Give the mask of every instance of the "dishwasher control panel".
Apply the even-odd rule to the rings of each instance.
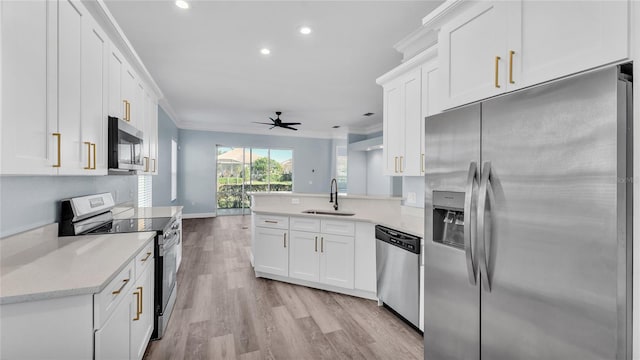
[[[396,246],[403,249],[416,254],[420,254],[420,242],[421,238],[419,237],[408,234],[389,228],[379,225],[375,226],[376,239]]]

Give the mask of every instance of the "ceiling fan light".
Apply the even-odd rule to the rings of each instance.
[[[271,49],[266,48],[262,48],[260,51],[261,54],[265,55],[269,55],[271,51],[269,50]]]
[[[308,26],[304,26],[299,29],[299,32],[304,35],[308,35],[312,32],[311,28],[307,27]]]

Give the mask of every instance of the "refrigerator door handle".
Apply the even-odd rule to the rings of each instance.
[[[489,183],[491,179],[491,161],[486,161],[483,166],[479,190],[478,207],[478,228],[477,235],[479,263],[480,270],[483,286],[486,291],[491,292],[490,278],[488,272],[488,256],[486,242],[487,240],[485,235],[486,223],[485,210],[487,202],[487,197],[489,189]],[[489,241],[491,237],[489,233]]]
[[[474,185],[477,185],[479,180],[479,176],[476,162],[470,162],[465,194],[464,211],[464,246],[467,269],[470,285],[476,285],[476,280],[477,266],[473,252],[472,243],[471,218],[471,211],[473,196]]]

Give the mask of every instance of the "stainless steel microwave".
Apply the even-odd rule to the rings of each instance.
[[[134,173],[139,170],[143,170],[143,133],[123,120],[118,118],[109,116],[108,121],[108,167],[110,172],[121,173]]]

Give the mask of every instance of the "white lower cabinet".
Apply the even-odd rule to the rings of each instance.
[[[320,236],[316,233],[291,230],[291,244],[289,254],[289,266],[290,264],[289,276],[293,278],[316,282],[320,281],[320,271],[319,246]]]
[[[95,332],[95,360],[104,360],[111,359],[115,360],[124,359],[129,359],[130,350],[129,345],[130,333],[129,335],[130,311],[129,301],[122,301],[116,308],[109,319],[104,323],[102,327]]]
[[[254,242],[254,262],[255,270],[260,272],[284,276],[289,276],[289,251],[287,246],[288,238],[288,230],[284,229],[256,227],[254,229],[255,235]]]
[[[354,237],[350,236],[346,236],[329,234],[321,234],[320,253],[320,282],[326,284],[351,289],[354,287]]]
[[[131,296],[130,317],[131,321],[130,336],[131,346],[129,359],[136,360],[142,359],[153,330],[154,292],[153,294],[154,284],[154,264],[150,263],[144,271],[138,278],[135,285],[130,292]]]

